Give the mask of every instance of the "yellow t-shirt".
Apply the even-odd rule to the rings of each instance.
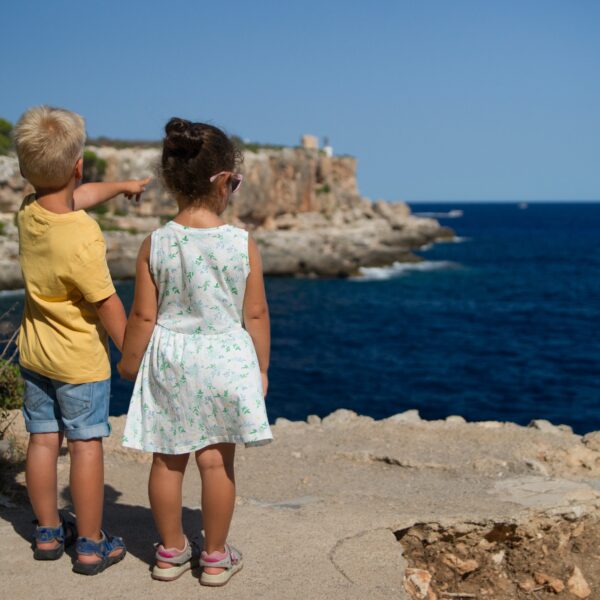
[[[107,335],[92,303],[100,301],[115,293],[107,263],[105,242],[98,224],[83,210],[60,214],[53,213],[39,205],[33,194],[25,198],[18,213],[19,255],[25,286],[25,306],[19,338],[20,363],[23,367],[51,378],[68,383],[84,383],[103,380],[110,376],[110,366]]]

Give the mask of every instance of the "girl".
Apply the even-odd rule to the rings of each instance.
[[[215,126],[174,118],[166,124],[161,165],[162,178],[180,207],[176,217],[144,240],[138,256],[134,302],[126,330],[122,359],[118,367],[122,377],[136,380],[123,438],[123,446],[154,452],[149,482],[149,499],[161,541],[157,548],[153,578],[171,581],[189,569],[196,556],[182,529],[182,482],[190,452],[194,452],[202,483],[202,508],[205,536],[199,563],[204,567],[200,583],[213,586],[224,585],[242,566],[242,555],[226,542],[235,500],[234,460],[235,444],[260,445],[272,440],[264,402],[267,389],[270,338],[268,310],[258,247],[244,230],[225,224],[220,216],[226,207],[231,194],[238,190],[243,178],[236,171],[240,156],[229,138]]]

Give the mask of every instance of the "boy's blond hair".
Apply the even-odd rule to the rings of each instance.
[[[44,106],[38,106],[30,109],[23,114],[14,128],[14,139],[22,175],[36,188],[59,189],[65,186],[71,178],[76,162],[82,158],[86,135],[84,119],[76,113],[63,109]]]

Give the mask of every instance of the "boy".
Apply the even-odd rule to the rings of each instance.
[[[74,571],[91,576],[125,557],[126,550],[121,538],[108,536],[101,529],[104,483],[102,438],[110,434],[108,415],[110,388],[110,367],[107,332],[121,351],[126,321],[123,305],[115,291],[105,258],[105,244],[99,226],[84,210],[122,193],[139,198],[149,180],[89,184],[78,187],[82,174],[85,127],[83,118],[69,111],[41,106],[27,110],[15,127],[14,138],[22,175],[34,186],[36,192],[25,198],[18,212],[19,254],[25,285],[25,305],[19,339],[20,364],[25,382],[23,413],[29,437],[26,466],[26,478],[29,497],[38,523],[35,534],[34,557],[39,560],[57,560],[63,554],[65,545],[77,540]],[[70,480],[71,494],[77,518],[77,528],[59,517],[57,506],[57,458],[65,435],[71,460]]]

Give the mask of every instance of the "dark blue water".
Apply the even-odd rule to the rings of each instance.
[[[322,416],[341,406],[378,418],[416,407],[427,420],[458,413],[470,420],[510,420],[525,424],[532,418],[547,418],[554,422],[571,424],[579,434],[600,428],[600,204],[531,204],[524,211],[515,204],[415,205],[414,211],[446,212],[451,209],[463,209],[463,217],[440,220],[453,228],[465,241],[439,245],[420,253],[427,261],[421,271],[375,270],[364,281],[295,279],[267,279],[272,319],[273,339],[268,408],[271,421],[280,416],[298,420],[313,412]],[[130,385],[114,378],[112,412],[117,415],[127,410]],[[127,306],[132,300],[132,283],[122,283],[118,287]],[[5,296],[0,299],[0,310],[11,301]]]

